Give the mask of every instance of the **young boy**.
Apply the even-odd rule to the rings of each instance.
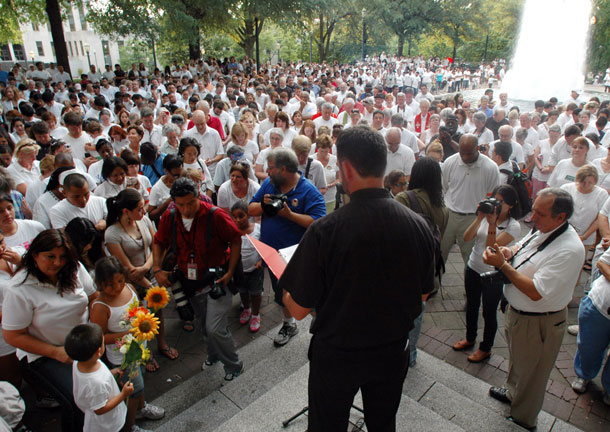
[[[244,325],[249,322],[250,331],[254,333],[260,329],[260,307],[262,298],[264,274],[262,267],[262,261],[260,256],[246,235],[249,235],[256,239],[260,239],[260,225],[249,221],[247,204],[240,200],[233,205],[231,209],[231,215],[237,227],[242,233],[242,241],[241,256],[244,274],[243,283],[239,288],[240,295],[244,308],[240,315],[240,324]]]
[[[82,324],[73,328],[66,338],[64,347],[67,354],[74,360],[73,367],[73,390],[75,403],[85,414],[83,431],[117,432],[122,429],[126,419],[127,409],[124,400],[134,392],[133,384],[129,382],[120,391],[111,371],[99,360],[104,353],[105,348],[102,329],[98,324]],[[118,373],[119,369],[113,369],[113,372]]]

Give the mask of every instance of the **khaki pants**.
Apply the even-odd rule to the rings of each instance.
[[[467,242],[463,241],[463,235],[466,230],[472,223],[476,219],[476,215],[461,215],[450,210],[449,213],[448,223],[441,242],[441,250],[444,261],[447,262],[448,254],[456,241],[460,249],[464,264],[467,264],[471,252],[474,244],[474,240]]]
[[[522,315],[508,307],[506,314],[505,334],[509,350],[509,371],[506,384],[511,402],[511,416],[524,425],[530,427],[536,426],[537,417],[542,407],[547,383],[561,346],[566,326],[567,308],[554,314],[532,316]]]

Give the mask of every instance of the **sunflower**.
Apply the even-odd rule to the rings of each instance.
[[[132,327],[130,331],[138,341],[151,341],[159,331],[159,319],[149,312],[137,311],[134,318],[131,322]]]
[[[169,300],[169,294],[166,288],[157,286],[149,288],[146,295],[144,299],[147,303],[149,308],[154,311],[157,311],[163,308],[168,304]]]

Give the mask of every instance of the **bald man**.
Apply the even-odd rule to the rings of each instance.
[[[197,110],[193,113],[192,120],[194,127],[184,133],[183,138],[190,137],[194,138],[200,145],[200,151],[199,160],[206,164],[212,178],[214,177],[215,170],[217,163],[225,156],[221,138],[218,132],[207,125],[208,116],[203,110]]]
[[[396,127],[391,127],[386,134],[385,139],[388,147],[386,171],[384,175],[388,175],[392,170],[398,170],[402,172],[407,176],[408,181],[410,178],[411,170],[415,161],[415,156],[413,151],[409,148],[401,143],[402,134],[400,129]]]

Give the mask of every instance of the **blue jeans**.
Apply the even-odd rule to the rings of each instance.
[[[74,401],[73,394],[72,364],[61,363],[51,358],[43,357],[27,364],[27,360],[21,360],[25,375],[32,379],[52,396],[60,404],[61,410],[62,431],[72,432],[82,431],[84,420],[84,415],[76,405]]]
[[[606,352],[610,344],[610,319],[600,313],[594,305],[589,297],[585,296],[581,301],[578,318],[579,326],[579,332],[577,338],[578,348],[574,362],[574,369],[578,377],[588,380],[595,378],[599,372],[606,357]],[[603,369],[602,376],[602,384],[605,391],[610,394],[610,361],[607,361]]]
[[[410,352],[410,356],[409,367],[413,367],[416,365],[417,353],[417,344],[421,331],[422,324],[425,310],[426,302],[422,302],[422,310],[420,314],[414,321],[414,326],[409,333]]]

